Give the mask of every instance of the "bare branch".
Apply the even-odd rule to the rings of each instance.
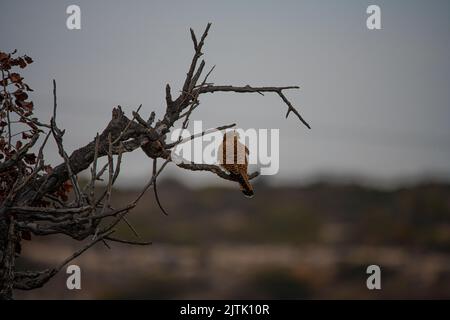
[[[192,39],[194,43],[195,53],[192,60],[191,65],[187,74],[186,79],[184,83],[182,91],[185,92],[189,92],[189,86],[191,85],[193,78],[192,79],[197,63],[198,60],[202,54],[201,51],[204,44],[204,40],[205,40],[208,34],[208,32],[211,26],[211,23],[208,23],[199,43],[197,45],[197,41],[194,33],[191,28],[191,33]]]
[[[236,126],[235,122],[233,124],[221,126],[213,129],[206,130],[200,133],[192,135],[191,136],[172,143],[166,145],[166,148],[169,149],[181,144],[185,143],[194,139],[205,136],[206,135],[231,128]]]
[[[153,162],[153,171],[152,175],[153,183],[153,187],[155,198],[159,207],[163,213],[163,214],[168,215],[168,214],[163,207],[160,201],[157,190],[157,183],[156,179],[157,169],[157,159],[154,159]]]
[[[108,236],[109,237],[105,237],[105,239],[115,242],[126,244],[134,245],[138,245],[145,246],[150,245],[153,243],[151,242],[142,242],[130,240],[127,240],[115,238]]]
[[[204,86],[197,89],[200,94],[206,93],[223,92],[248,93],[255,93],[270,92],[277,93],[282,99],[288,107],[288,111],[286,117],[288,116],[290,112],[293,112],[305,126],[311,129],[310,125],[306,122],[296,109],[293,106],[283,93],[283,90],[294,89],[299,89],[299,86],[271,87],[254,87],[247,85],[242,87],[229,85],[227,86],[219,86],[211,85],[209,86]]]
[[[68,156],[64,149],[63,144],[62,135],[63,137],[64,132],[59,129],[56,124],[56,113],[57,105],[56,86],[56,82],[57,81],[53,80],[53,97],[54,101],[53,116],[51,120],[51,125],[52,129],[51,130],[52,132],[58,147],[59,153],[64,160],[64,162],[67,168],[68,174],[75,192],[77,204],[81,204],[82,199],[81,198],[81,194],[76,175],[72,171]]]
[[[16,113],[33,128],[34,136],[11,157],[0,165],[0,173],[7,172],[11,168],[17,168],[7,195],[0,208],[0,218],[1,230],[8,229],[8,237],[1,236],[0,254],[7,255],[7,259],[1,260],[0,279],[1,296],[12,287],[27,290],[42,286],[68,263],[100,241],[110,248],[108,241],[136,245],[148,245],[152,242],[131,241],[110,237],[117,225],[123,220],[138,239],[139,235],[126,217],[151,186],[153,188],[156,202],[163,213],[167,214],[160,201],[157,186],[157,179],[170,162],[174,162],[180,168],[193,171],[208,171],[225,180],[242,183],[242,176],[225,171],[217,165],[175,161],[172,157],[172,151],[178,145],[214,132],[228,129],[234,127],[234,123],[207,130],[184,139],[179,136],[176,142],[167,143],[168,135],[172,127],[181,120],[181,129],[187,129],[192,112],[199,107],[201,94],[218,92],[255,93],[263,95],[267,92],[277,94],[287,106],[286,118],[292,111],[307,128],[311,128],[286,96],[283,91],[300,88],[296,86],[279,87],[275,86],[262,87],[242,86],[218,86],[211,82],[206,82],[214,69],[213,66],[199,84],[206,65],[205,60],[199,61],[203,54],[202,50],[211,25],[209,22],[199,40],[191,28],[190,33],[194,48],[194,54],[181,90],[177,98],[172,96],[171,87],[167,84],[165,90],[166,110],[162,118],[155,123],[155,112],[151,112],[147,121],[139,114],[142,104],[132,113],[132,117],[128,118],[119,106],[112,109],[112,117],[105,128],[92,141],[68,155],[64,148],[63,140],[64,130],[60,130],[56,123],[57,104],[56,81],[53,79],[53,115],[49,125],[45,124],[10,106],[11,110]],[[81,241],[91,237],[92,240],[54,268],[41,271],[16,271],[14,265],[15,245],[20,243],[21,234],[31,234],[39,236],[55,234],[62,234]],[[153,162],[151,177],[133,202],[116,209],[111,206],[113,187],[120,173],[123,154],[140,148]],[[55,138],[59,153],[63,160],[61,164],[45,172],[43,150],[50,134]],[[46,131],[40,128],[50,128],[40,149],[35,166],[24,168],[25,161],[21,161],[38,140],[39,134]],[[91,175],[90,180],[82,191],[76,175],[89,168]],[[60,195],[69,179],[72,183],[76,201],[68,200],[66,194]],[[96,181],[105,176],[107,171],[107,183],[96,199]],[[107,157],[107,163],[98,171],[98,160],[103,157]],[[8,108],[7,113],[9,140],[11,139],[11,121]],[[159,158],[165,160],[158,170],[157,164]],[[249,175],[250,180],[257,177],[259,173],[255,172]]]
[[[218,166],[209,164],[197,164],[190,162],[180,162],[182,163],[177,163],[177,166],[181,168],[193,171],[209,171],[226,180],[237,182],[239,181],[239,176],[232,174],[233,173],[228,174]],[[250,180],[258,176],[259,174],[260,173],[256,172],[249,175],[249,180]]]
[[[0,173],[5,171],[16,165],[19,161],[23,159],[23,158],[28,152],[30,148],[32,148],[38,139],[39,138],[39,134],[34,134],[30,141],[17,151],[11,158],[4,162],[0,163]]]
[[[110,231],[106,233],[101,235],[95,239],[91,241],[86,245],[82,248],[75,252],[70,256],[63,261],[56,267],[52,269],[48,269],[41,272],[31,272],[26,273],[16,272],[16,275],[14,283],[14,288],[24,290],[29,290],[41,287],[60,271],[63,267],[82,254],[87,250],[93,246],[100,241],[102,241],[107,237],[115,231]]]

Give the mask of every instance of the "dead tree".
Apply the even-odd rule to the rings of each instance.
[[[169,83],[165,89],[166,110],[161,119],[156,121],[154,111],[145,121],[140,114],[140,107],[128,118],[119,106],[112,109],[112,117],[105,129],[90,142],[69,155],[65,151],[63,140],[65,132],[57,126],[57,106],[56,83],[53,79],[53,94],[54,98],[53,115],[49,123],[44,123],[33,117],[33,103],[29,101],[27,92],[32,91],[19,74],[12,71],[16,67],[24,68],[33,60],[27,56],[15,57],[16,52],[8,54],[0,52],[0,67],[2,74],[0,101],[1,105],[0,118],[0,260],[0,298],[10,300],[14,289],[29,290],[43,286],[47,282],[68,263],[100,241],[107,246],[109,242],[119,242],[134,245],[147,245],[151,243],[116,238],[113,234],[118,223],[124,222],[133,230],[126,217],[149,188],[153,188],[159,207],[164,211],[157,196],[156,182],[158,177],[171,160],[171,152],[181,140],[171,143],[167,142],[167,135],[179,120],[182,128],[187,128],[190,115],[200,104],[199,98],[204,94],[219,92],[248,93],[273,93],[278,95],[287,107],[286,117],[292,113],[309,128],[308,124],[290,102],[284,92],[298,86],[270,87],[219,85],[207,81],[213,69],[204,75],[205,61],[201,59],[203,46],[210,27],[209,23],[199,40],[192,29],[190,31],[194,49],[194,54],[183,85],[177,97],[173,97]],[[20,254],[22,239],[28,240],[33,236],[44,236],[53,234],[62,234],[78,241],[87,240],[81,248],[54,268],[39,271],[17,270],[15,260]],[[133,202],[117,208],[111,205],[112,188],[120,172],[122,155],[140,148],[153,162],[153,171],[148,182]],[[192,163],[175,164],[186,170],[211,172],[220,178],[236,182],[239,178],[215,165]],[[61,164],[53,168],[44,162],[44,147],[52,136],[62,159]],[[79,173],[90,168],[91,179],[83,189],[76,178]],[[103,176],[107,176],[107,186],[99,190],[96,182]],[[107,164],[98,166],[98,158],[107,158]],[[21,125],[23,130],[15,134],[15,125]],[[231,124],[217,127],[222,130],[235,126]],[[14,143],[17,134],[22,137]],[[35,144],[41,140],[39,149]],[[256,171],[250,178],[258,176]],[[38,154],[32,152],[35,147]]]

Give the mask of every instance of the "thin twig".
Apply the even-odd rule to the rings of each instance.
[[[153,170],[152,175],[153,183],[153,187],[155,198],[159,207],[163,213],[164,214],[167,216],[168,214],[164,208],[163,207],[160,201],[157,190],[157,181],[156,177],[157,169],[157,159],[154,159],[153,162]]]

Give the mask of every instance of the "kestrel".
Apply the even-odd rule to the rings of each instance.
[[[245,196],[250,197],[254,196],[253,188],[249,181],[247,170],[248,168],[248,160],[249,150],[245,145],[239,142],[239,134],[235,131],[232,131],[225,133],[222,144],[219,146],[218,155],[219,165],[229,172],[239,177],[238,180],[241,190]]]

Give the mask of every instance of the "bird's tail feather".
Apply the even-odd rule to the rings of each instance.
[[[241,177],[241,179],[239,179],[240,188],[242,192],[245,196],[250,198],[254,196],[254,193],[253,188],[249,181],[248,176],[246,172],[242,172]]]

